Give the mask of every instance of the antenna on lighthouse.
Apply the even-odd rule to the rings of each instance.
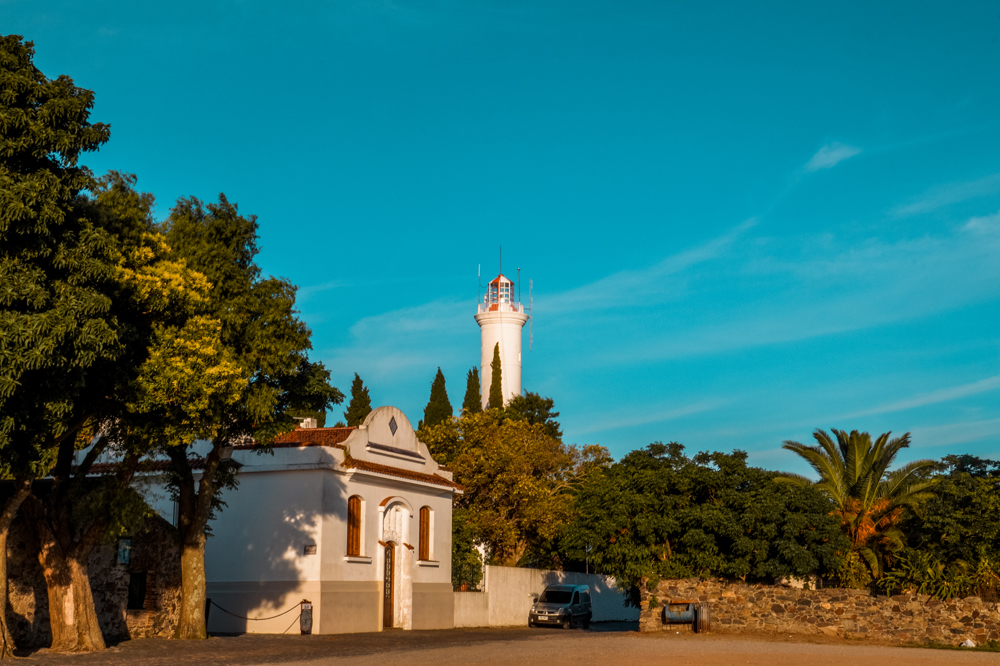
[[[532,351],[533,339],[532,324],[533,320],[532,315],[532,308],[533,302],[532,295],[533,280],[529,280],[529,298],[528,311],[529,333],[529,351]]]
[[[478,283],[477,296],[477,304],[481,299],[481,264],[479,264],[477,270],[477,279]]]
[[[521,303],[520,292],[520,269],[518,266],[517,271],[517,277],[518,275],[517,282],[518,286],[517,301],[519,305]]]

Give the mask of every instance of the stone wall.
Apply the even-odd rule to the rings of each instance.
[[[640,620],[640,631],[682,630],[682,626],[664,623],[663,610],[671,600],[689,600],[710,603],[711,631],[727,633],[770,631],[791,634],[818,634],[854,638],[869,638],[902,642],[941,642],[955,644],[970,639],[977,643],[1000,639],[1000,604],[983,601],[976,597],[946,601],[932,599],[926,595],[902,594],[890,597],[874,596],[865,591],[840,589],[805,590],[788,587],[726,583],[714,580],[684,579],[661,581],[654,591],[641,590],[642,610]]]
[[[88,563],[88,572],[100,626],[106,641],[111,644],[130,638],[169,636],[174,631],[179,613],[180,581],[179,548],[172,535],[173,528],[159,517],[151,519],[142,533],[133,537],[129,564],[119,564],[117,544],[105,544],[96,549]],[[30,528],[20,516],[14,523],[8,539],[8,568],[9,590],[8,621],[16,642],[21,647],[43,647],[52,643],[49,623],[47,590],[37,558],[37,546]],[[128,609],[129,582],[133,573],[146,573],[146,592],[141,609]]]

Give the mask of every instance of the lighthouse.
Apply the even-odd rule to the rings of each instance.
[[[501,273],[497,278],[488,283],[483,302],[479,304],[475,319],[481,330],[481,398],[483,409],[487,409],[492,381],[492,363],[495,349],[498,344],[501,364],[501,385],[505,405],[512,398],[521,394],[521,367],[522,329],[528,319],[521,304],[516,301],[515,284]]]

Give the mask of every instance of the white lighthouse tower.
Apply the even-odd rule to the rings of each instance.
[[[492,364],[495,347],[499,344],[502,390],[505,405],[512,398],[521,394],[521,363],[522,329],[528,319],[521,304],[515,300],[515,284],[502,274],[488,284],[483,302],[479,306],[475,318],[481,329],[481,397],[483,409],[487,408],[492,377]]]

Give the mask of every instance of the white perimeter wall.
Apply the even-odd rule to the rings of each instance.
[[[614,579],[603,575],[509,567],[485,566],[484,592],[455,592],[455,627],[527,625],[528,614],[533,601],[548,585],[561,584],[586,585],[590,586],[593,608],[593,621],[639,621],[640,610],[624,605],[625,595],[616,588]]]

